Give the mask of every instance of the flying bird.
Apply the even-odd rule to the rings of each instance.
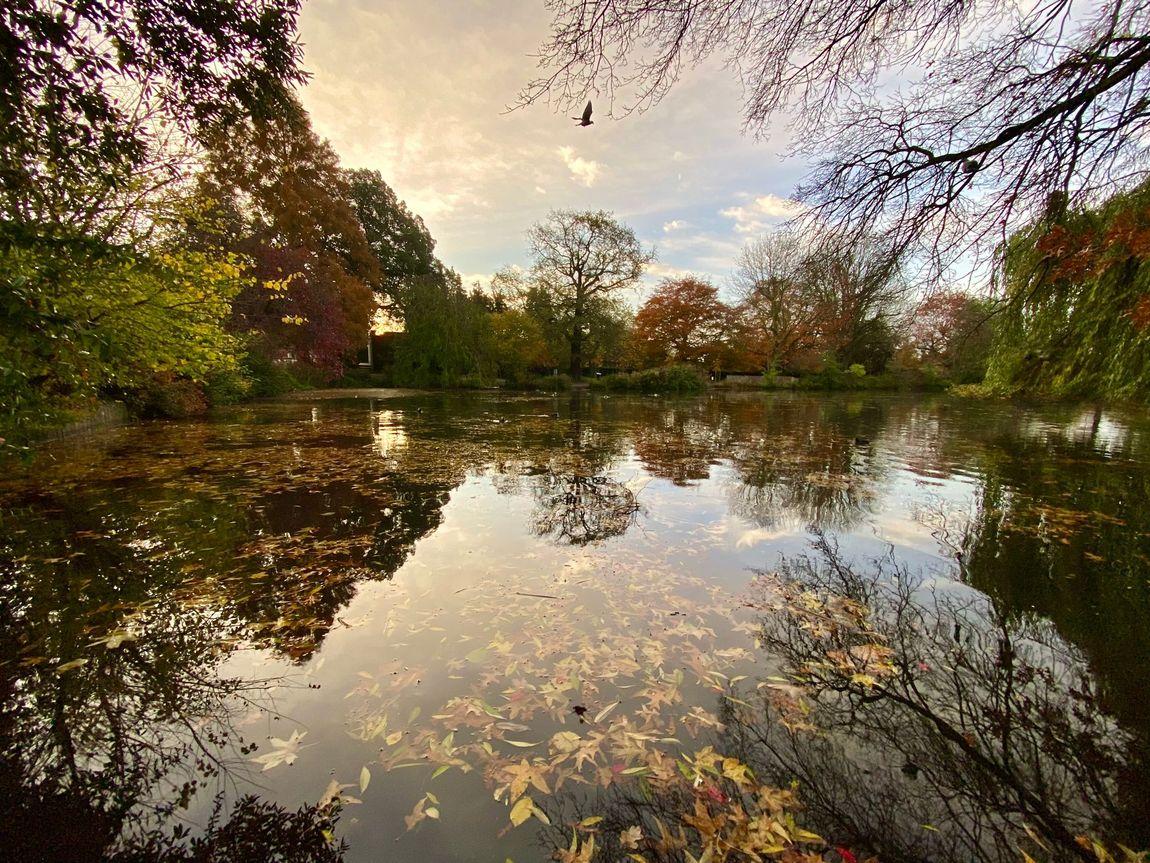
[[[571,119],[578,121],[579,126],[585,127],[594,124],[591,119],[592,111],[592,104],[589,100],[581,116],[582,117],[572,117]]]

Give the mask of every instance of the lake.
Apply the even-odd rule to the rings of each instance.
[[[271,827],[286,851],[318,841],[347,860],[512,860],[603,858],[684,859],[674,836],[682,810],[737,806],[749,782],[788,790],[778,805],[824,841],[789,835],[830,859],[951,860],[1083,859],[1077,836],[1150,848],[1150,422],[1142,415],[1069,406],[1035,407],[902,395],[715,394],[689,399],[571,394],[549,395],[360,393],[358,398],[307,397],[234,407],[197,421],[141,423],[46,447],[29,465],[9,465],[0,484],[0,801],[0,839],[22,859],[88,859]]]

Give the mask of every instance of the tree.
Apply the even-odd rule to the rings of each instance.
[[[11,413],[7,418],[16,428],[42,420],[45,412],[68,402],[89,399],[107,390],[119,393],[146,384],[154,374],[179,375],[197,381],[235,368],[236,340],[224,330],[232,299],[246,286],[237,260],[161,245],[130,251],[93,240],[86,242],[25,237],[20,243],[3,236],[0,245],[0,401]]]
[[[410,211],[377,171],[355,170],[345,173],[349,189],[349,196],[370,247],[379,264],[379,277],[371,284],[378,301],[394,315],[401,317],[406,306],[406,292],[415,279],[442,272],[444,268],[434,254],[435,242],[421,218]]]
[[[790,368],[802,353],[815,347],[819,309],[808,261],[809,251],[803,237],[795,231],[776,231],[751,242],[743,248],[736,262],[734,282],[741,300],[737,311],[742,346],[753,364],[764,369]]]
[[[365,341],[374,307],[371,285],[381,281],[380,267],[350,200],[351,190],[332,148],[313,133],[306,113],[297,103],[290,115],[270,121],[254,119],[236,123],[212,139],[199,182],[199,195],[212,205],[208,219],[191,227],[192,240],[206,247],[239,252],[252,259],[256,282],[237,299],[232,325],[240,332],[256,334],[272,359],[298,360],[328,375],[337,374],[348,354]]]
[[[79,3],[59,0],[9,0],[0,12],[0,195],[0,220],[43,225],[42,202],[64,190],[78,191],[121,186],[150,151],[160,119],[170,121],[186,133],[199,134],[243,115],[273,116],[283,109],[287,86],[304,82],[294,33],[299,0],[267,0],[258,4],[227,0],[197,4],[167,0],[109,0]],[[155,113],[143,123],[140,113]]]
[[[642,274],[644,266],[654,259],[654,253],[643,248],[633,230],[619,222],[609,212],[556,210],[545,221],[535,225],[529,233],[531,253],[534,259],[531,277],[551,295],[556,319],[562,322],[568,334],[567,340],[570,350],[570,374],[575,381],[581,379],[584,363],[584,340],[591,331],[592,318],[589,313],[596,302],[609,300],[619,291],[634,286]]]
[[[635,341],[642,356],[648,363],[663,364],[669,361],[707,364],[713,368],[721,367],[726,351],[723,339],[729,323],[730,309],[718,299],[718,290],[706,280],[691,276],[662,281],[638,312],[635,322]]]
[[[551,97],[563,108],[594,95],[624,100],[627,110],[651,106],[668,93],[684,68],[720,54],[739,74],[745,95],[745,127],[764,132],[780,110],[788,109],[804,152],[817,162],[799,196],[813,207],[816,222],[856,237],[879,232],[898,252],[928,252],[936,269],[972,247],[989,251],[1044,210],[1097,200],[1139,181],[1147,161],[1143,143],[1150,119],[1150,4],[1142,0],[1110,0],[1085,7],[1063,0],[1045,0],[1020,7],[1002,0],[979,4],[934,0],[877,5],[865,0],[743,3],[736,0],[586,0],[554,0],[551,34],[540,50],[542,74],[521,92],[521,105]],[[902,88],[876,86],[915,67],[924,71]]]
[[[404,334],[396,349],[395,368],[398,380],[407,385],[418,386],[448,386],[457,384],[462,377],[470,375],[485,377],[490,373],[490,358],[485,351],[489,323],[483,309],[471,300],[456,273],[448,271],[444,274],[418,277],[408,286]]]
[[[899,260],[898,252],[880,238],[867,236],[852,240],[839,237],[821,242],[813,248],[804,265],[815,288],[819,340],[822,349],[844,365],[860,363],[871,373],[882,372],[894,351],[894,335],[889,321],[899,312],[908,289]]]
[[[888,320],[897,310],[907,289],[896,255],[884,242],[871,236],[859,241],[820,237],[790,230],[770,234],[746,246],[737,262],[734,282],[743,299],[738,309],[742,343],[749,356],[764,368],[791,368],[826,356],[844,364],[861,363],[871,372],[881,372],[893,351],[893,335]]]
[[[910,327],[909,338],[919,360],[946,370],[956,380],[966,383],[980,382],[985,374],[991,334],[990,320],[993,313],[991,302],[960,291],[940,291],[925,297],[914,310]]]
[[[1002,310],[986,380],[998,389],[1068,396],[1145,399],[1150,389],[1150,263],[1150,185],[1148,181],[1132,192],[1112,198],[1101,206],[1043,219],[1011,238],[1004,255]]]

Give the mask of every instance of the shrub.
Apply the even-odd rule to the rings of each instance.
[[[682,394],[704,392],[707,382],[695,367],[684,365],[676,365],[630,373],[612,375],[593,381],[594,385],[615,391],[631,391],[647,393],[671,393]]]
[[[235,404],[244,400],[249,397],[253,388],[253,380],[240,369],[227,369],[210,374],[205,381],[203,386],[205,395],[210,406],[217,406]]]
[[[142,417],[180,419],[204,413],[208,407],[208,399],[202,385],[188,378],[177,376],[169,372],[158,372],[141,384],[125,392],[125,401],[131,411]]]
[[[300,382],[290,369],[271,360],[258,352],[249,352],[242,361],[243,372],[252,382],[249,393],[253,397],[269,397],[281,395],[287,392],[303,388],[304,384]]]

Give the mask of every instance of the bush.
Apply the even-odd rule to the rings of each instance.
[[[125,392],[125,401],[131,411],[141,417],[181,419],[205,413],[208,407],[208,399],[202,385],[188,378],[177,376],[169,372],[158,372],[139,386]]]
[[[706,382],[702,375],[696,368],[686,365],[676,365],[630,373],[612,375],[593,381],[593,385],[614,391],[630,391],[648,393],[670,393],[683,394],[703,392],[706,388]]]
[[[251,381],[251,388],[249,392],[252,397],[273,397],[295,390],[305,388],[306,385],[299,380],[288,367],[274,362],[258,352],[249,352],[242,361],[243,372]]]
[[[213,373],[208,376],[203,385],[206,398],[210,406],[219,406],[239,403],[249,397],[253,388],[253,380],[240,369],[230,369]]]

